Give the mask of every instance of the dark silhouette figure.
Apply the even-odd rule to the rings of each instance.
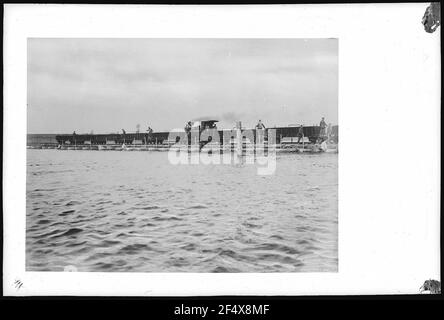
[[[192,125],[191,121],[188,121],[184,128],[187,138],[187,142],[189,146],[191,143],[191,133]]]

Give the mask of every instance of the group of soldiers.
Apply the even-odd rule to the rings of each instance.
[[[332,133],[332,128],[331,123],[327,125],[327,124],[324,117],[323,116],[320,122],[320,130],[319,135],[318,142],[322,142],[329,139]],[[298,143],[299,145],[300,141],[304,139],[304,126],[301,124],[299,128],[297,136],[298,138]],[[266,128],[264,124],[263,124],[260,119],[255,127],[258,130],[265,130]]]
[[[332,133],[332,129],[331,122],[328,126],[323,116],[320,122],[320,132],[318,138],[318,142],[322,142],[330,139]],[[153,139],[153,129],[148,125],[144,138],[146,143],[152,143]],[[299,128],[297,136],[298,138],[298,143],[304,139],[304,126],[301,124]],[[192,127],[192,122],[188,121],[184,129],[187,135],[190,136],[191,131]],[[260,119],[255,127],[258,130],[266,130],[265,126]],[[126,135],[126,131],[122,128],[122,133],[124,140]],[[216,125],[217,124],[213,123],[211,129],[216,129]],[[73,135],[75,141],[76,138],[76,133],[74,130]]]
[[[149,125],[148,127],[145,134],[144,135],[144,141],[149,144],[153,142],[153,130]],[[120,130],[122,130],[122,135],[125,142],[126,133],[127,132],[123,129]],[[138,130],[136,133],[138,135],[140,134]]]
[[[332,132],[332,127],[331,123],[327,124],[324,117],[323,116],[320,122],[320,130],[318,138],[318,142],[322,142],[330,139]],[[297,136],[298,138],[298,143],[300,143],[300,141],[304,139],[304,126],[301,124],[299,128]],[[192,127],[192,122],[190,121],[189,120],[184,129],[188,136],[190,134]],[[255,127],[256,130],[266,130],[266,128],[264,124],[263,124],[261,120],[260,119]],[[214,128],[216,128],[214,123]]]

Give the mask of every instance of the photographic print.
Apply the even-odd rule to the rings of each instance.
[[[291,5],[145,5],[5,4],[4,23],[3,291],[8,296],[126,296],[175,297],[381,295],[435,295],[441,293],[440,252],[440,138],[441,88],[440,3],[343,4]],[[186,307],[198,307],[184,302],[164,310],[171,316],[186,313]],[[265,303],[253,309],[265,312]],[[270,304],[270,315],[278,309]],[[218,310],[205,303],[199,306]],[[235,314],[223,307],[224,314]]]
[[[27,38],[27,141],[26,164],[26,271],[133,272],[261,273],[338,272],[338,163],[339,141],[338,110],[338,38],[238,38],[202,38]]]

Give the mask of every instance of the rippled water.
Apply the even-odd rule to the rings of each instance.
[[[270,176],[258,176],[254,165],[170,165],[166,152],[73,151],[46,150],[27,150],[27,206],[26,265],[28,271],[62,271],[68,266],[73,266],[79,271],[196,272],[262,272],[337,271],[338,260],[337,243],[338,161],[337,154],[294,154],[278,155],[276,173]]]

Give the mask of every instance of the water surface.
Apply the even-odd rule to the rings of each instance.
[[[270,176],[259,176],[254,165],[170,165],[165,152],[76,151],[47,150],[27,150],[27,196],[26,265],[27,271],[62,271],[68,266],[74,266],[78,271],[129,272],[336,272],[338,263],[337,240],[338,154],[292,154],[278,155],[276,173]]]

